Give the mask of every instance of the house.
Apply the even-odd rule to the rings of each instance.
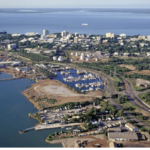
[[[136,127],[130,123],[126,123],[128,124],[125,124],[125,127],[129,129],[131,131],[139,131],[139,129],[140,128]]]
[[[127,57],[131,54],[128,53],[124,53],[123,56]]]
[[[114,52],[113,56],[118,56],[120,54],[118,52]]]
[[[150,56],[150,52],[147,52],[147,56]]]
[[[138,141],[138,137],[136,133],[137,132],[108,132],[108,137],[109,141]]]
[[[139,56],[140,56],[140,53],[134,53],[134,55]]]

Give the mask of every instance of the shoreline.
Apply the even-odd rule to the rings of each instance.
[[[63,148],[65,148],[66,147],[63,141],[57,142],[59,141],[54,140],[52,141],[48,141],[46,137],[46,139],[45,142],[51,144],[62,144]],[[62,138],[62,140],[63,140],[63,139]]]

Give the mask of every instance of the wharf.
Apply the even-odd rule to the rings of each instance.
[[[44,125],[44,124],[36,126],[35,129],[36,130],[50,129],[55,128],[69,127],[72,126],[70,127],[74,126],[78,126],[82,124],[80,123],[73,123],[71,124],[62,124],[64,125],[58,124],[50,124]]]

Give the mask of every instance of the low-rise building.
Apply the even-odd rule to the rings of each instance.
[[[145,40],[146,38],[146,36],[138,36],[138,40]]]
[[[29,32],[24,34],[27,36],[34,36],[39,34],[40,33]]]
[[[137,132],[108,132],[108,139],[111,141],[138,141],[138,137],[136,133]]]
[[[126,123],[128,124],[125,124],[125,127],[129,129],[131,131],[139,131],[139,129],[140,128],[136,127],[130,123]]]
[[[126,38],[126,34],[123,33],[119,35],[121,36],[119,37]]]
[[[150,56],[150,52],[147,52],[147,56]]]
[[[128,57],[130,54],[131,53],[125,53],[122,55]]]
[[[118,52],[114,52],[113,56],[118,56],[120,54]]]
[[[49,34],[45,37],[50,38],[57,38],[57,34]]]
[[[12,37],[21,36],[23,36],[23,34],[16,33],[18,34],[12,34]]]
[[[18,46],[15,44],[8,44],[8,49],[11,50],[16,48]]]

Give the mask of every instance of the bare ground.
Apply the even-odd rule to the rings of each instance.
[[[46,79],[48,80],[39,80],[39,82],[32,85],[32,87],[24,91],[23,94],[33,103],[36,108],[40,110],[42,108],[46,108],[61,104],[69,102],[77,102],[92,101],[92,98],[95,97],[100,97],[102,96],[102,92],[101,91],[97,91],[91,92],[87,94],[79,94],[74,91],[70,89],[68,89],[66,85],[56,80],[52,80]],[[39,98],[41,99],[45,98],[45,97],[49,99],[55,99],[58,101],[54,103],[53,104],[49,103],[45,100],[36,101],[38,100],[35,100]]]

